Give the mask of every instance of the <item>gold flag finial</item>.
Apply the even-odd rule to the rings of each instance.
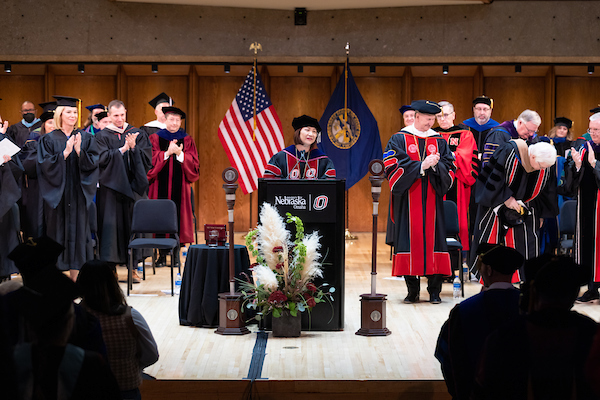
[[[256,42],[255,42],[251,44],[249,50],[253,51],[256,56],[259,50],[262,51],[262,47],[260,43]]]

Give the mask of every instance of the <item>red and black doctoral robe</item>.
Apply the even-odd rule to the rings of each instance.
[[[600,162],[595,167],[591,166],[588,160],[588,143],[592,145],[597,160],[600,160],[600,146],[594,144],[593,141],[588,141],[578,150],[582,156],[582,166],[578,172],[574,163],[571,158],[565,167],[565,185],[569,193],[576,194],[577,200],[576,228],[574,244],[574,257],[576,262],[592,270],[591,281],[600,283]]]
[[[152,162],[153,166],[148,173],[149,189],[148,198],[153,199],[172,199],[177,206],[179,222],[179,234],[181,243],[194,243],[194,235],[193,216],[191,198],[191,184],[199,179],[199,165],[198,152],[193,138],[182,130],[174,134],[164,129],[149,136],[152,147]],[[177,161],[176,155],[172,155],[165,160],[165,154],[171,140],[177,140],[177,145],[183,144],[184,163]]]
[[[304,152],[298,151],[295,145],[291,145],[272,156],[265,168],[263,177],[269,179],[333,179],[336,177],[336,171],[332,161],[320,149],[313,149],[306,156]]]
[[[394,250],[392,275],[397,276],[405,275],[420,276],[436,274],[451,275],[450,257],[446,247],[443,197],[453,184],[455,167],[454,160],[447,143],[442,136],[431,130],[425,133],[428,137],[423,137],[413,134],[414,128],[408,127],[392,136],[386,147],[384,154],[385,172],[391,189],[390,204],[390,213],[388,217],[388,244],[393,244]],[[441,155],[437,165],[426,170],[421,175],[421,165],[426,156],[437,152]]]
[[[481,170],[476,185],[475,199],[478,205],[478,210],[471,253],[472,260],[475,260],[474,252],[481,243],[500,244],[516,249],[526,260],[534,258],[540,255],[540,239],[538,233],[540,218],[549,218],[558,214],[558,207],[556,189],[555,167],[539,170],[534,170],[530,163],[526,142],[521,139],[514,139],[500,146]],[[522,224],[512,227],[504,226],[497,214],[499,207],[511,196],[525,204],[531,213]],[[513,278],[513,282],[517,282],[524,278],[518,269]],[[519,142],[524,146],[520,151],[517,144]]]
[[[478,171],[478,165],[477,144],[471,132],[464,127],[454,126],[446,131],[439,127],[434,129],[441,134],[448,143],[449,147],[455,158],[456,165],[455,182],[446,195],[445,199],[454,201],[457,205],[459,225],[459,235],[463,250],[468,251],[470,242],[469,227],[469,207],[471,195],[471,187],[476,182]]]

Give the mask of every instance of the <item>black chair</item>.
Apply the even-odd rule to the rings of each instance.
[[[100,248],[99,243],[98,229],[97,216],[97,210],[96,203],[92,202],[90,206],[88,211],[91,236],[91,241],[93,249],[93,255],[94,259],[99,259],[99,252]]]
[[[560,210],[560,223],[559,227],[560,233],[560,238],[558,252],[560,254],[572,254],[574,236],[576,228],[577,200],[566,200],[563,204]]]
[[[147,248],[169,250],[171,258],[171,294],[174,296],[173,268],[177,261],[179,254],[179,242],[177,209],[175,203],[169,199],[141,199],[136,202],[133,209],[132,226],[131,230],[132,234],[129,244],[129,253],[127,295],[129,295],[132,288],[133,250]],[[156,236],[162,236],[169,235],[169,237],[143,237],[145,233]]]
[[[449,252],[455,251],[457,252],[458,266],[457,266],[459,277],[461,284],[462,297],[464,298],[464,279],[462,271],[462,251],[463,247],[460,241],[459,234],[460,230],[457,208],[457,204],[450,200],[446,200],[443,202],[444,208],[444,217],[446,232],[446,242]]]

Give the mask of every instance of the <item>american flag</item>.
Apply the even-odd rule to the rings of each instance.
[[[284,148],[284,140],[281,123],[261,81],[260,74],[256,73],[256,130],[254,130],[254,68],[252,68],[246,78],[244,83],[234,99],[219,126],[219,138],[226,152],[232,166],[239,171],[239,182],[244,194],[250,193],[257,189],[258,179],[263,175],[265,167],[271,157]],[[255,133],[255,140],[252,139]]]

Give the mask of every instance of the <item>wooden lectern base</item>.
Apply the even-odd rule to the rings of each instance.
[[[240,335],[249,334],[250,332],[245,325],[240,311],[241,301],[241,293],[219,293],[219,326],[215,332],[215,333],[223,335]]]
[[[386,328],[386,311],[385,307],[386,303],[386,294],[361,294],[361,328],[356,333],[356,335],[369,336],[386,336],[391,334],[391,331]]]

